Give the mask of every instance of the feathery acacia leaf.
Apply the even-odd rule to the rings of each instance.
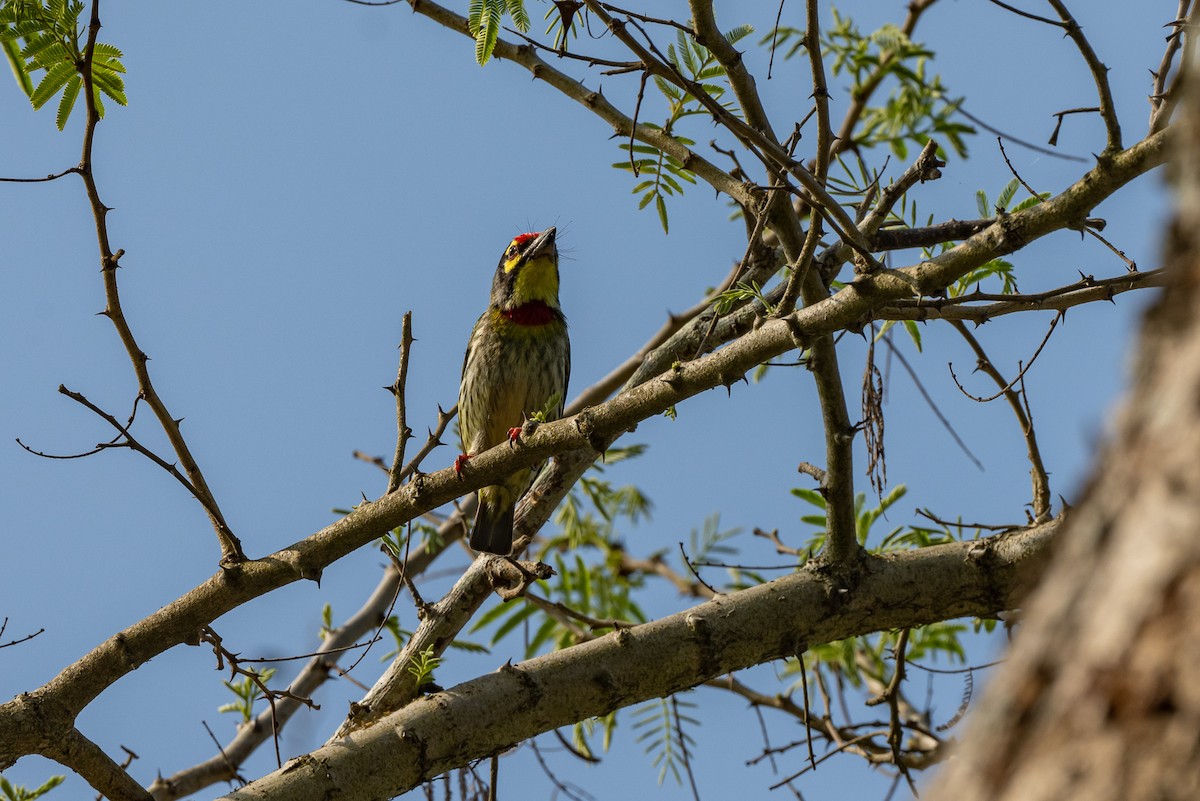
[[[0,39],[14,76],[35,109],[39,109],[61,91],[56,114],[56,124],[60,131],[64,128],[84,83],[79,64],[84,60],[84,32],[79,19],[84,9],[83,3],[64,0],[9,0],[0,9]],[[122,106],[127,104],[124,82],[118,75],[125,72],[120,48],[98,41],[92,48],[91,64],[94,102],[100,117],[104,114],[103,94]],[[44,71],[35,86],[30,73]]]

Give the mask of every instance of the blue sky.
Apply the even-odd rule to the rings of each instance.
[[[114,246],[123,250],[123,304],[163,397],[176,415],[231,524],[251,556],[267,554],[328,524],[335,509],[381,493],[386,481],[350,451],[390,454],[395,439],[392,397],[379,389],[394,378],[401,315],[411,309],[416,338],[408,382],[409,422],[420,433],[455,401],[466,334],[485,304],[496,259],[514,233],[558,225],[562,250],[562,298],[573,339],[573,394],[610,371],[659,328],[667,311],[687,308],[724,275],[744,248],[742,227],[704,186],[670,202],[671,234],[664,236],[652,211],[638,212],[630,175],[609,166],[623,156],[604,123],[507,62],[476,66],[470,42],[399,6],[380,9],[309,0],[285,4],[107,4],[101,38],[124,49],[130,107],[111,107],[97,134],[96,171]],[[0,652],[0,698],[35,688],[100,641],[187,591],[214,572],[215,540],[198,505],[157,467],[125,451],[65,462],[32,458],[13,439],[56,454],[82,451],[110,436],[99,420],[55,392],[60,382],[123,418],[136,389],[122,346],[104,317],[94,232],[80,183],[65,179],[41,185],[0,184],[6,311],[0,318],[0,506],[6,569],[0,588],[0,617],[10,618],[5,639],[45,627],[38,639]],[[704,394],[680,406],[678,420],[648,419],[625,441],[650,444],[647,456],[608,468],[613,483],[638,483],[655,504],[652,520],[624,532],[639,552],[672,549],[718,510],[723,527],[774,529],[801,543],[798,461],[822,461],[820,420],[807,372],[774,369],[762,383]],[[897,365],[889,373],[887,432],[888,477],[910,488],[887,527],[905,524],[918,506],[980,522],[1019,522],[1030,491],[1023,446],[1007,408],[974,404],[955,390],[945,364],[969,374],[975,358],[947,330],[926,326],[923,354],[907,353],[945,414],[986,466],[982,473],[957,449]],[[972,113],[1016,137],[1045,143],[1055,111],[1094,103],[1091,79],[1068,39],[980,0],[942,0],[916,33],[938,53],[932,67]],[[1030,399],[1056,496],[1076,501],[1124,380],[1142,298],[1124,295],[1113,305],[1072,310],[1028,377]],[[140,754],[133,774],[144,783],[207,758],[213,751],[201,719],[227,740],[235,722],[215,709],[229,698],[207,652],[179,646],[121,681],[82,714],[81,731],[113,753],[122,743]],[[237,651],[272,656],[310,651],[325,602],[338,620],[354,611],[377,581],[381,557],[369,548],[330,568],[320,586],[292,586],[227,615],[214,626]],[[1074,8],[1109,73],[1129,144],[1145,130],[1150,68],[1157,67],[1174,2],[1129,6],[1109,0]],[[766,767],[743,768],[761,749],[755,718],[740,701],[701,691],[697,761],[702,792],[714,797],[774,783]],[[41,176],[78,162],[81,113],[59,134],[50,108],[34,114],[12,81],[0,81],[0,176]],[[912,193],[924,216],[974,218],[976,189],[994,197],[1010,178],[992,135],[979,134],[966,161],[951,157],[941,179]],[[1161,175],[1153,173],[1097,209],[1109,237],[1143,268],[1155,267],[1169,198]],[[1061,232],[1013,257],[1025,292],[1123,272],[1124,266],[1093,240]],[[751,22],[760,33],[742,42],[779,130],[808,110],[807,63],[776,61],[774,79],[763,80],[766,52],[752,44],[771,26],[777,3],[719,4],[722,27]],[[555,767],[602,798],[654,789],[656,772],[633,739],[627,717],[612,757],[586,772],[559,754]],[[1043,316],[998,319],[978,332],[1004,370],[1031,355],[1051,318]],[[322,712],[296,717],[282,739],[286,755],[318,744],[359,692],[343,682],[322,688]],[[887,783],[854,760],[833,760],[799,786],[810,800],[847,790],[878,798]],[[1058,192],[1085,168],[1009,144],[1014,166],[1038,189]],[[1099,119],[1078,114],[1062,128],[1060,151],[1086,157],[1104,146]],[[498,666],[510,655],[503,645],[487,657],[449,658],[437,677],[445,687]],[[551,791],[526,749],[505,760],[505,775],[536,797]],[[867,31],[904,13],[898,2],[841,5]],[[585,80],[629,111],[637,78],[588,76]],[[841,357],[849,397],[857,399],[865,349],[850,336]],[[4,775],[19,783],[39,784],[56,766],[27,758]],[[457,551],[425,595],[435,595],[468,560]],[[663,590],[646,602],[658,614],[691,604]],[[244,769],[254,777],[274,767],[268,747]],[[456,451],[444,447],[424,465],[429,471],[450,465]],[[683,133],[704,144],[714,132],[698,120]],[[791,3],[783,20],[801,26],[803,4]],[[944,718],[952,716],[961,686],[950,684]],[[834,88],[833,119],[846,109],[846,94]],[[166,452],[145,414],[141,434]],[[661,797],[691,797],[668,779]],[[747,562],[769,557],[747,541]],[[966,384],[981,395],[992,391],[975,376]]]

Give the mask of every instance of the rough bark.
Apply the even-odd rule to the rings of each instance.
[[[1007,535],[870,558],[853,574],[834,578],[815,567],[737,593],[717,597],[689,610],[520,663],[419,699],[369,726],[301,757],[228,796],[233,801],[324,799],[333,795],[345,801],[394,797],[445,771],[498,752],[534,735],[655,697],[662,697],[738,669],[803,652],[808,646],[884,629],[905,628],[956,616],[990,614],[1016,604],[1037,577],[1060,521],[1053,522]]]
[[[991,799],[1191,800],[1200,798],[1200,101],[1193,93],[1179,122],[1176,158],[1179,208],[1167,242],[1168,285],[1159,303],[1147,314],[1135,370],[1135,384],[1082,507],[1070,518],[1042,584],[1032,598],[1009,659],[973,715],[962,747],[928,797],[964,801]]]

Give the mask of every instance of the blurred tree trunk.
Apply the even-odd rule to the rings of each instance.
[[[1164,244],[1164,258],[1172,273],[1162,297],[1147,315],[1132,372],[1133,386],[1081,507],[1070,515],[1051,564],[1026,609],[1026,617],[1007,660],[973,716],[962,743],[927,797],[941,800],[1136,799],[1200,800],[1200,99],[1194,90],[1179,111],[1172,162],[1179,207]],[[1112,354],[1094,353],[1097,363],[1112,361]]]

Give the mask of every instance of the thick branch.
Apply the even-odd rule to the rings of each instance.
[[[124,768],[113,760],[99,747],[76,729],[72,728],[59,735],[47,751],[46,755],[83,777],[91,786],[112,801],[150,801],[150,795],[129,774]]]
[[[684,612],[514,665],[416,701],[367,728],[291,762],[283,768],[227,796],[230,801],[316,800],[335,790],[344,801],[395,796],[446,770],[503,750],[528,737],[651,698],[669,695],[729,672],[803,652],[809,646],[887,628],[901,628],[966,615],[991,615],[1016,603],[1038,578],[1058,522],[981,541],[957,543],[875,558],[864,564],[852,593],[845,595],[814,570],[807,570],[727,596],[721,596]],[[481,721],[503,721],[502,725],[481,725]]]

